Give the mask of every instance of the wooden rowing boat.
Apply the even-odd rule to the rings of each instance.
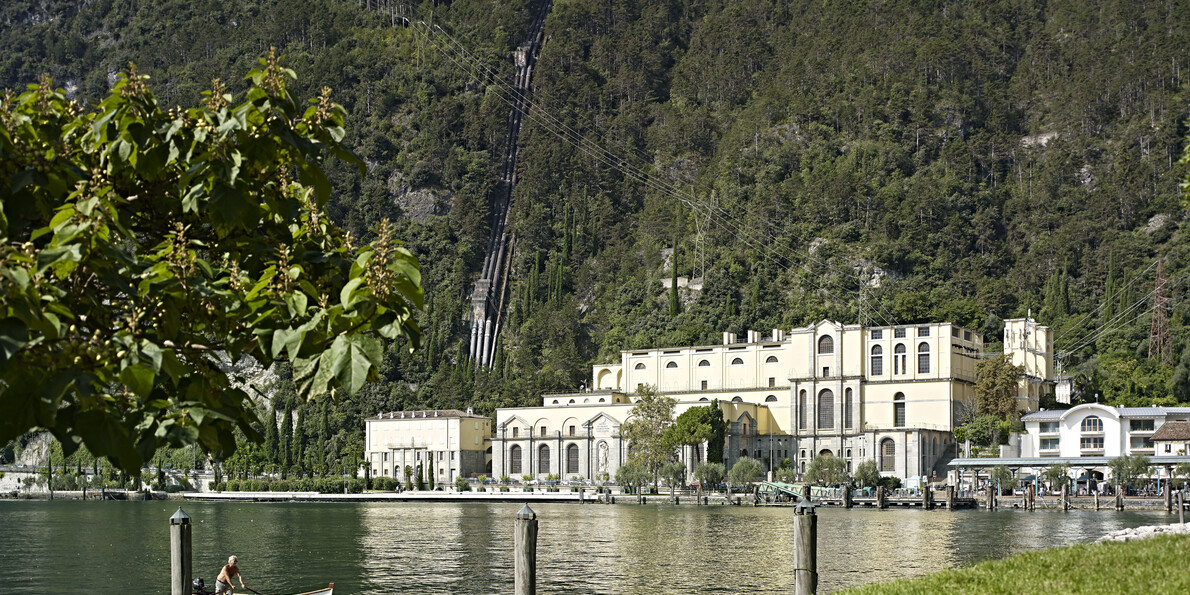
[[[301,595],[333,595],[333,590],[334,584],[330,583],[327,588],[319,589],[314,591],[298,594]]]

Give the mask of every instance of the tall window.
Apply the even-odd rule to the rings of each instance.
[[[899,392],[894,395],[894,427],[904,427],[906,424],[906,408],[905,397],[903,393]]]
[[[918,347],[918,374],[925,374],[930,372],[929,344],[925,342],[921,342]]]
[[[704,391],[708,389],[708,381],[703,379],[700,383],[700,389]]]
[[[518,437],[519,433],[519,427],[513,427],[512,430],[512,437],[514,438]]]
[[[833,392],[829,389],[824,389],[819,393],[817,403],[818,429],[833,429]]]
[[[567,458],[566,473],[577,473],[579,465],[579,448],[576,444],[572,444],[567,447]]]
[[[844,427],[850,430],[853,426],[853,392],[851,388],[845,389],[844,408]]]
[[[881,441],[880,448],[880,470],[883,472],[891,472],[895,471],[895,443],[891,438],[887,438]]]
[[[776,378],[774,377],[769,377],[768,380],[768,387],[770,388],[774,388],[775,386],[775,382]]]
[[[820,355],[833,354],[833,337],[826,335],[820,338],[818,342],[818,352]]]
[[[894,347],[894,374],[902,374],[907,373],[907,350],[904,344],[899,344]]]
[[[544,425],[539,427],[539,437],[543,437],[547,436],[547,426],[544,426]]]
[[[522,449],[518,446],[513,445],[510,449],[509,453],[510,465],[510,472],[514,474],[520,474],[522,471]]]
[[[882,347],[876,344],[871,351],[871,357],[870,374],[876,376],[883,374],[883,366]]]
[[[808,407],[807,397],[807,393],[804,389],[799,392],[798,415],[799,422],[798,423],[799,429],[805,430],[807,426],[807,413],[806,411]]]
[[[550,450],[547,445],[543,445],[539,448],[538,467],[538,474],[550,474]]]
[[[1082,420],[1080,428],[1081,432],[1089,432],[1093,433],[1098,432],[1103,432],[1103,425],[1101,420],[1096,416],[1088,416]]]

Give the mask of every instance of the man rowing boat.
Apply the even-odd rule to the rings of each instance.
[[[233,593],[234,589],[231,583],[233,577],[238,577],[242,589],[247,589],[242,578],[242,575],[237,565],[237,557],[233,555],[228,558],[228,563],[223,566],[216,580],[216,594],[227,593]]]

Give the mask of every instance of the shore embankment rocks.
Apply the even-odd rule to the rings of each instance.
[[[1133,541],[1150,538],[1158,535],[1175,534],[1190,534],[1190,524],[1171,524],[1165,525],[1146,526],[1120,530],[1109,533],[1096,540],[1095,543],[1114,541],[1119,542]]]

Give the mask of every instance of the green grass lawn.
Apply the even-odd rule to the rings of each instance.
[[[1110,594],[1121,593],[1190,593],[1190,535],[1166,535],[1140,541],[1079,545],[1016,555],[1005,559],[985,562],[966,568],[948,570],[923,577],[869,585],[837,592],[850,595],[891,594],[1008,594],[1031,593],[1043,594],[1074,593]]]

